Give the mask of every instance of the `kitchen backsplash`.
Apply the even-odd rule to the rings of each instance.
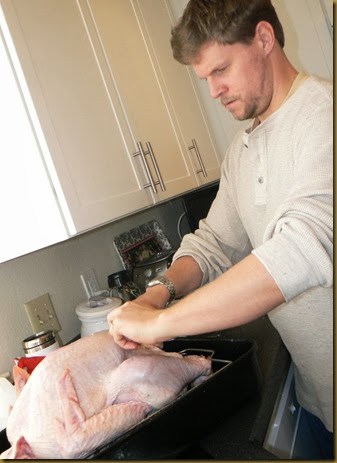
[[[87,298],[80,279],[80,274],[88,268],[93,269],[101,288],[107,288],[107,275],[124,268],[120,258],[114,246],[114,236],[154,219],[160,224],[173,247],[177,248],[181,240],[177,230],[177,226],[180,216],[184,211],[180,197],[148,209],[110,224],[49,247],[10,261],[0,264],[0,312],[1,322],[0,351],[0,373],[11,371],[14,357],[23,355],[21,341],[33,333],[23,304],[48,292],[62,328],[59,334],[65,344],[80,332],[80,324],[74,308],[82,301]],[[181,220],[181,227],[182,234],[189,231],[187,220]]]

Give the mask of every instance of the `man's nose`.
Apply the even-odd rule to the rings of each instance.
[[[215,99],[219,98],[222,94],[226,92],[226,87],[223,83],[209,79],[208,82],[210,96]]]

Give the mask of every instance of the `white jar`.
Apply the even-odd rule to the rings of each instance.
[[[76,308],[76,312],[78,317],[81,322],[81,337],[89,335],[95,332],[110,329],[107,320],[107,315],[114,309],[120,306],[122,303],[121,299],[113,297],[107,297],[99,303],[100,304],[93,307],[92,305],[95,305],[92,300],[86,301],[80,304]]]

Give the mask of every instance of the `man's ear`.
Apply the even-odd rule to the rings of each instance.
[[[275,42],[275,36],[274,31],[272,26],[269,22],[265,21],[261,21],[256,25],[255,34],[255,40],[257,40],[261,47],[264,51],[266,56],[271,52],[274,46]]]

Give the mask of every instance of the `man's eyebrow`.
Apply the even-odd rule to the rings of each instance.
[[[217,65],[219,66],[215,66],[212,70],[211,68],[211,71],[207,73],[207,76],[198,76],[200,80],[207,80],[207,77],[212,75],[216,73],[219,70],[225,67],[225,65]]]

